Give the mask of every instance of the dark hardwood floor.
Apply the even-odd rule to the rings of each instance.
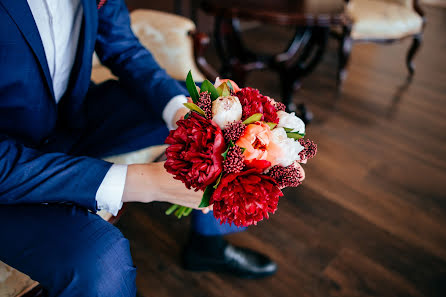
[[[293,95],[296,102],[305,102],[315,115],[315,122],[308,127],[307,136],[318,143],[318,156],[306,165],[307,180],[297,189],[287,189],[275,215],[246,232],[229,236],[229,241],[267,253],[280,265],[276,276],[263,280],[244,280],[212,273],[194,273],[182,270],[179,264],[181,251],[189,233],[189,218],[180,220],[163,214],[168,205],[162,203],[129,205],[118,226],[130,241],[135,264],[138,270],[137,283],[140,296],[166,297],[170,296],[221,297],[258,296],[316,297],[337,296],[411,296],[446,297],[446,41],[446,9],[426,7],[428,21],[423,46],[416,60],[416,73],[411,83],[406,83],[405,57],[410,41],[392,45],[359,44],[354,46],[347,79],[342,94],[337,94],[335,88],[336,52],[334,41],[317,70],[303,82],[302,88]],[[261,27],[246,32],[246,40],[261,49],[280,50],[293,30]],[[261,72],[249,77],[248,84],[273,97],[279,97],[278,78],[271,72]],[[216,58],[211,50],[210,60],[216,64]]]

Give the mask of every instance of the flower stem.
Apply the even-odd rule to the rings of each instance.
[[[184,217],[189,215],[191,213],[193,209],[188,207],[182,206],[175,204],[174,204],[166,210],[165,214],[167,215],[171,215],[173,213],[179,219],[184,216]]]
[[[180,206],[180,207],[175,213],[175,214],[179,220],[183,215],[184,211],[185,211],[186,207],[182,206]]]
[[[170,207],[170,208],[166,210],[165,214],[168,215],[172,214],[179,206],[180,205],[175,204]]]
[[[184,213],[183,216],[187,216],[191,213],[193,209],[191,208],[187,208]]]

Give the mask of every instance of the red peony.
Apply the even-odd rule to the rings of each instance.
[[[210,199],[210,204],[213,204],[214,216],[223,223],[227,222],[239,226],[249,226],[269,217],[269,213],[274,213],[277,208],[279,197],[283,195],[278,186],[275,180],[268,176],[261,174],[261,170],[255,169],[250,169],[237,173],[232,173],[225,176],[221,179],[220,183]]]
[[[277,111],[275,107],[267,97],[262,95],[257,89],[247,87],[240,90],[236,95],[239,99],[242,106],[242,120],[246,119],[250,116],[256,113],[263,113],[262,121],[277,123],[279,123],[279,119],[277,115]]]
[[[170,144],[166,151],[167,159],[164,166],[168,173],[174,174],[174,178],[182,181],[188,189],[203,190],[217,179],[222,171],[223,167],[223,160],[222,153],[227,149],[221,129],[212,121],[206,119],[192,111],[189,118],[177,122],[178,128],[171,131],[165,142],[166,144]]]

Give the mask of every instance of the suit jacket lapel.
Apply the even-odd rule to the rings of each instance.
[[[82,0],[83,10],[83,17],[81,30],[79,38],[75,61],[70,76],[70,80],[65,94],[58,104],[59,113],[64,115],[63,121],[72,128],[81,128],[85,125],[82,113],[83,103],[90,84],[90,80],[92,65],[92,60],[96,39],[98,20],[96,1],[86,0]]]
[[[83,10],[84,13],[81,31],[79,38],[77,52],[70,79],[70,84],[74,92],[73,96],[81,95],[86,92],[86,88],[88,89],[90,79],[93,53],[96,40],[97,28],[97,9],[95,1],[86,0],[82,0]],[[86,79],[87,83],[84,83]]]
[[[48,88],[54,103],[55,101],[54,92],[52,82],[45,54],[43,45],[36,25],[31,11],[28,5],[26,0],[0,0],[0,5],[2,5],[11,17],[19,29],[22,33],[27,42],[33,51],[39,63],[45,77]]]

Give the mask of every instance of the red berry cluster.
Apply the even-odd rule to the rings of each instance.
[[[223,131],[224,137],[227,142],[231,141],[236,142],[243,134],[246,128],[246,126],[242,123],[241,119],[240,121],[235,121],[225,126]]]
[[[299,139],[299,142],[304,148],[299,154],[301,160],[306,160],[312,158],[316,155],[317,151],[317,144],[316,144],[312,141],[308,139],[307,140],[301,139]]]
[[[235,145],[229,149],[227,154],[226,159],[223,163],[223,171],[226,173],[237,173],[242,171],[244,167],[244,164],[243,159],[244,161],[242,150],[239,146]]]
[[[278,165],[274,166],[269,170],[268,175],[278,182],[280,188],[282,189],[286,187],[296,187],[300,185],[301,183],[302,176],[298,169],[293,165],[291,165],[286,167],[282,167],[282,166]]]
[[[209,92],[202,92],[198,100],[197,105],[199,107],[205,112],[205,115],[206,119],[211,119],[212,117],[212,101]]]

